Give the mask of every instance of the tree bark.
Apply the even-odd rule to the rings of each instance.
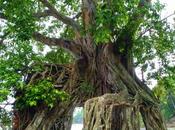
[[[68,112],[66,112],[63,116],[58,118],[55,122],[52,128],[50,129],[53,130],[70,130],[72,125],[73,113],[75,106],[72,108],[67,108],[69,109]]]
[[[125,93],[120,93],[118,94],[106,94],[100,97],[93,98],[88,100],[85,104],[84,111],[84,126],[83,130],[138,130],[140,129],[139,118],[139,109],[137,105],[132,105],[133,103],[133,101],[127,99],[127,95],[123,94]]]
[[[140,110],[143,120],[144,124],[145,124],[146,130],[165,130],[167,129],[166,126],[165,122],[163,120],[159,107],[142,107]]]
[[[82,104],[89,99],[93,98],[93,99],[87,102],[85,106],[86,107],[85,118],[86,116],[84,130],[95,130],[95,128],[102,130],[115,130],[113,129],[122,130],[139,130],[138,111],[142,112],[141,113],[147,130],[166,130],[163,120],[161,116],[157,100],[150,90],[145,86],[137,79],[135,75],[130,73],[130,68],[124,66],[121,57],[115,53],[112,44],[105,44],[94,47],[91,43],[91,39],[85,38],[77,40],[76,45],[80,45],[81,52],[73,65],[67,66],[67,68],[58,66],[55,70],[53,65],[50,66],[51,71],[50,75],[45,75],[44,77],[51,77],[56,80],[61,76],[66,78],[66,82],[63,84],[57,81],[55,85],[63,87],[60,89],[65,91],[70,95],[71,99],[68,103],[60,102],[51,109],[42,109],[42,111],[35,112],[34,116],[28,124],[29,125],[23,129],[30,130],[48,130],[52,129],[56,122],[62,121],[56,125],[62,130],[70,130],[70,125],[71,119],[65,119],[65,117],[70,116],[69,113],[71,114],[75,106]],[[113,93],[113,96],[109,95],[110,94],[104,95],[107,93]],[[105,95],[99,98],[94,98],[94,97]],[[91,113],[88,116],[87,112]]]
[[[45,110],[41,111],[38,113],[36,113],[33,119],[30,123],[25,130],[59,130],[69,130],[71,129],[72,121],[73,111],[75,107],[75,104],[73,105],[72,103],[71,105],[66,103],[65,104],[59,105],[54,108],[51,110]],[[75,102],[73,100],[72,102],[75,103]]]

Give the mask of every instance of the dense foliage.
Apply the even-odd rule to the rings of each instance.
[[[157,85],[153,90],[156,96],[160,99],[160,103],[162,111],[164,115],[164,116],[167,120],[173,117],[175,113],[175,109],[174,111],[175,105],[175,77],[174,73],[175,69],[174,67],[169,67],[166,72],[166,75],[164,72],[164,76],[163,76],[158,80],[158,84]]]
[[[0,127],[5,128],[9,128],[10,129],[11,128],[11,124],[12,114],[11,112],[7,111],[6,110],[1,108],[0,111]]]

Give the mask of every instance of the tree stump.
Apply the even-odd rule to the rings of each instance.
[[[84,108],[84,126],[83,130],[138,130],[140,129],[139,116],[139,109],[137,104],[133,103],[133,100],[129,100],[125,94],[121,93],[118,94],[106,94],[102,96],[90,99],[87,101],[86,102]]]

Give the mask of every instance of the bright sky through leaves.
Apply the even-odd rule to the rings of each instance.
[[[163,10],[162,14],[162,18],[163,18],[169,15],[174,13],[175,11],[175,0],[160,0],[161,3],[165,4],[166,8],[165,6],[165,10]],[[174,22],[173,19],[173,17],[171,17],[167,20],[169,20],[169,22]],[[157,0],[153,0],[155,1]]]

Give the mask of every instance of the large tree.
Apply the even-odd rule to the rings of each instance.
[[[160,15],[160,11],[163,7],[159,2],[151,4],[151,0],[134,0],[130,1],[126,0],[62,0],[58,1],[54,0],[0,0],[1,35],[1,62],[0,81],[2,87],[0,93],[4,95],[0,98],[3,102],[9,94],[15,97],[14,110],[14,129],[39,130],[59,129],[64,130],[69,130],[73,109],[77,106],[82,106],[86,100],[98,96],[108,93],[125,93],[128,99],[132,99],[136,102],[134,107],[138,108],[142,116],[145,126],[147,130],[166,130],[159,108],[159,102],[150,89],[146,85],[144,80],[142,81],[137,76],[134,68],[140,66],[144,72],[147,69],[154,68],[154,59],[160,60],[162,68],[168,65],[167,53],[170,57],[174,52],[173,31],[166,21],[166,18],[161,20]],[[161,75],[162,69],[157,72],[151,75]],[[47,45],[51,47],[47,50],[42,45]],[[119,116],[119,110],[114,113]],[[42,48],[46,51],[41,52]]]

